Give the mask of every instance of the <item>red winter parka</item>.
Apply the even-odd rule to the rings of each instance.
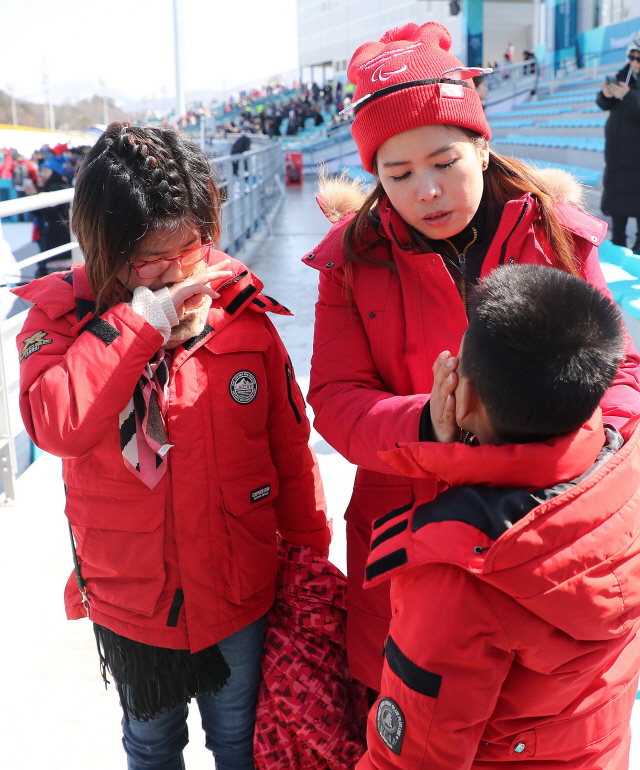
[[[372,585],[391,578],[392,617],[387,642],[380,697],[368,716],[367,751],[357,770],[462,770],[513,766],[526,770],[561,767],[570,770],[628,770],[629,721],[637,691],[640,650],[640,433],[638,417],[620,431],[603,430],[600,409],[579,431],[543,443],[505,446],[419,443],[382,454],[403,474],[434,477],[450,488],[434,500],[384,517],[375,522],[367,576]]]
[[[438,355],[446,349],[456,353],[467,324],[466,312],[455,284],[441,257],[436,253],[423,254],[410,247],[405,224],[385,197],[379,205],[380,231],[365,233],[372,241],[377,240],[373,256],[395,262],[399,273],[361,263],[353,264],[351,305],[345,286],[343,235],[349,217],[334,225],[322,243],[302,260],[320,271],[309,401],[315,411],[315,428],[341,454],[358,467],[352,499],[346,512],[349,603],[347,638],[352,675],[376,690],[380,687],[381,649],[388,630],[390,611],[387,585],[365,592],[362,586],[372,521],[392,509],[433,498],[439,489],[434,479],[411,479],[390,470],[377,453],[394,447],[396,443],[417,441],[421,414],[433,384],[432,365]],[[503,264],[528,263],[558,266],[543,238],[537,204],[531,195],[507,203],[495,236],[483,261],[482,276]],[[606,235],[606,224],[565,203],[558,203],[558,213],[565,227],[573,235],[582,276],[608,294],[598,261],[597,247]],[[640,411],[638,355],[629,339],[625,359],[601,405],[607,420],[618,427]],[[332,208],[325,199],[323,209]]]
[[[326,551],[330,539],[325,517],[324,499],[315,456],[308,446],[309,425],[287,353],[265,311],[289,312],[259,293],[263,284],[239,262],[230,260],[234,278],[220,289],[220,298],[213,301],[203,332],[171,352],[167,420],[168,470],[152,490],[124,466],[117,416],[125,409],[144,367],[161,346],[164,338],[126,303],[117,304],[95,319],[91,310],[95,306],[83,265],[34,281],[14,293],[35,304],[17,341],[21,356],[21,411],[27,431],[38,446],[62,458],[67,497],[66,511],[76,539],[77,552],[91,607],[91,619],[125,637],[157,646],[200,651],[264,615],[273,602],[278,563],[276,529],[286,541]],[[65,599],[69,619],[85,616],[74,575],[67,584]],[[233,389],[234,376],[242,372],[254,380],[251,398]]]

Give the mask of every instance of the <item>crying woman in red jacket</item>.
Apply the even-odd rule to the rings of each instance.
[[[505,767],[526,770],[626,770],[629,761],[630,717],[637,692],[640,663],[640,417],[617,429],[606,422],[598,405],[616,373],[624,348],[624,333],[613,303],[582,279],[547,267],[527,265],[499,268],[481,282],[460,351],[455,402],[456,429],[465,431],[465,441],[403,443],[380,458],[407,476],[433,479],[443,491],[433,500],[386,513],[374,523],[366,585],[391,584],[392,614],[379,697],[369,715],[366,752],[357,770],[463,770]]]
[[[531,263],[550,266],[578,276],[607,292],[596,249],[606,234],[606,225],[575,206],[581,189],[572,177],[559,171],[554,178],[489,149],[490,130],[472,80],[477,71],[466,68],[450,52],[451,36],[441,25],[431,22],[419,27],[413,23],[386,33],[379,42],[365,43],[355,52],[347,72],[355,86],[353,134],[365,169],[377,175],[375,190],[364,196],[334,181],[321,192],[320,205],[335,223],[323,242],[302,260],[320,273],[309,399],[315,413],[315,428],[335,449],[358,467],[353,494],[347,511],[348,611],[348,655],[352,675],[378,691],[382,665],[381,650],[390,619],[388,583],[368,592],[362,588],[372,522],[386,512],[435,497],[439,485],[431,478],[413,479],[390,468],[377,454],[397,444],[437,436],[456,381],[450,355],[436,382],[431,365],[444,350],[456,354],[467,324],[466,299],[475,283],[501,265]],[[619,427],[640,410],[637,351],[628,339],[624,358],[600,406],[608,421]]]
[[[78,175],[71,222],[87,263],[33,282],[15,292],[34,304],[18,340],[21,364],[21,412],[30,437],[41,448],[62,458],[76,567],[64,594],[68,617],[93,620],[105,678],[108,671],[116,681],[124,714],[124,744],[130,770],[177,770],[183,767],[182,751],[187,742],[187,701],[196,697],[209,747],[220,770],[253,770],[253,737],[265,614],[273,603],[278,562],[276,536],[326,553],[330,541],[316,459],[308,444],[309,426],[287,353],[266,312],[289,313],[281,305],[261,294],[262,282],[243,265],[214,249],[220,233],[220,201],[206,157],[196,146],[171,130],[134,128],[112,123],[89,152]]]

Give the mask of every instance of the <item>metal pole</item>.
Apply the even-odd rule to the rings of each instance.
[[[48,73],[48,63],[45,59],[45,66],[46,70],[43,78],[43,82],[45,89],[46,104],[48,105],[48,128],[51,130],[55,130],[54,108],[51,100],[50,85]]]
[[[51,99],[48,75],[45,75],[43,80],[45,87],[46,104],[45,105],[45,125],[50,130],[55,130],[54,108]],[[48,115],[48,121],[46,120]]]
[[[11,100],[12,118],[13,125],[16,126],[18,125],[17,114],[16,102],[14,93],[12,88],[10,91]]]
[[[108,102],[106,92],[106,86],[104,80],[100,79],[100,84],[103,90],[103,121],[105,125],[109,125],[108,108]]]
[[[42,78],[45,100],[43,107],[44,117],[44,129],[50,129],[49,122],[49,111],[47,106],[48,98],[48,77],[45,71]]]
[[[174,20],[175,67],[176,87],[176,108],[178,121],[186,113],[185,99],[182,72],[182,0],[173,0]]]

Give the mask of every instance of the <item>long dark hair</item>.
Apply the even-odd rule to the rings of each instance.
[[[95,297],[99,314],[119,300],[117,275],[149,232],[163,228],[189,227],[198,230],[203,241],[219,241],[221,203],[206,156],[198,147],[182,135],[169,129],[132,127],[118,123],[111,123],[84,159],[78,174],[73,205],[72,226],[86,260],[87,277]]]
[[[503,156],[490,150],[489,164],[484,173],[484,187],[483,198],[487,204],[487,230],[492,233],[496,231],[505,205],[509,201],[519,198],[528,192],[535,197],[539,207],[544,238],[563,270],[574,275],[579,275],[573,254],[573,242],[571,236],[559,222],[554,208],[557,198],[548,186],[535,174],[535,170],[518,160]],[[382,267],[397,273],[395,261],[375,258],[371,250],[379,241],[372,241],[365,236],[365,230],[372,213],[386,193],[379,179],[376,185],[345,229],[343,237],[343,246],[345,253],[345,274],[347,287],[352,287],[353,266],[356,262]],[[424,235],[408,225],[407,227],[413,247],[427,253],[432,251]],[[467,134],[478,148],[484,147],[484,138],[464,128],[454,127]]]

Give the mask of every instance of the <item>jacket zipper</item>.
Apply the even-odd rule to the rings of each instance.
[[[302,423],[301,422],[301,416],[299,411],[295,403],[293,398],[292,387],[292,381],[293,379],[291,369],[289,363],[285,363],[285,369],[287,380],[287,386],[288,398],[298,424]]]
[[[466,310],[466,276],[467,272],[466,265],[466,255],[463,253],[459,253],[458,256],[462,281],[461,288],[461,296],[463,304]]]
[[[463,305],[466,310],[466,283],[467,275],[466,254],[468,249],[476,242],[478,235],[477,229],[472,227],[473,237],[471,241],[460,251],[450,239],[442,239],[446,242],[453,248],[459,263],[459,270],[462,278],[460,292]]]
[[[520,224],[528,208],[529,203],[528,199],[525,203],[521,213],[516,223],[502,245],[499,263],[500,267],[504,265],[504,260],[506,255],[506,251],[508,243],[513,234]]]

